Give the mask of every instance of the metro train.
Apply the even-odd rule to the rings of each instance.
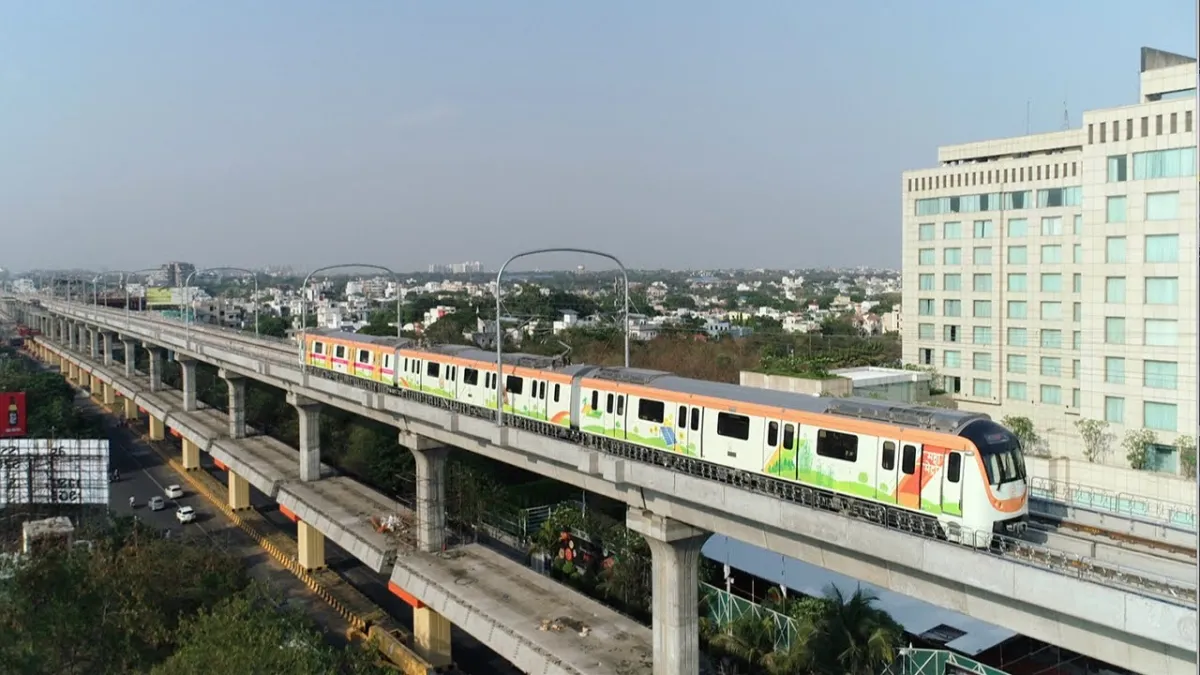
[[[1028,520],[1028,483],[1022,448],[1014,434],[985,415],[863,398],[826,398],[686,378],[662,371],[563,363],[553,357],[507,352],[503,360],[503,407],[513,425],[785,497],[812,505],[976,546],[988,546],[994,534],[1020,534]],[[311,369],[330,377],[401,394],[434,405],[476,415],[496,415],[496,354],[468,346],[446,345],[424,347],[407,338],[376,337],[323,329],[302,334],[302,359]]]

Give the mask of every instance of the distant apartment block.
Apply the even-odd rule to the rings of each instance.
[[[192,263],[172,261],[164,264],[162,264],[158,272],[152,275],[157,283],[172,287],[183,287],[189,275],[192,275],[196,269]]]
[[[428,273],[459,274],[478,273],[482,271],[482,264],[476,260],[471,262],[466,262],[446,264],[430,264],[428,267]]]
[[[1054,455],[1080,457],[1084,448],[1073,422],[1082,418],[1107,421],[1115,437],[1103,462],[1126,464],[1119,440],[1128,429],[1153,429],[1159,442],[1152,450],[1152,469],[1177,471],[1176,437],[1195,433],[1197,422],[1197,274],[1196,59],[1143,48],[1139,101],[1128,106],[1084,112],[1082,128],[938,148],[939,166],[903,173],[903,353],[905,362],[933,367],[962,409],[1030,418]]]

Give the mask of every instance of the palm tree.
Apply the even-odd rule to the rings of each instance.
[[[709,644],[715,651],[754,666],[760,665],[765,657],[775,651],[775,626],[771,616],[761,617],[752,612],[747,612],[729,622],[709,638]]]
[[[878,599],[875,594],[860,587],[848,598],[835,586],[831,585],[826,589],[827,609],[820,626],[820,660],[827,671],[856,675],[871,675],[879,671],[880,667],[891,664],[903,638],[903,628],[889,615],[874,605]]]

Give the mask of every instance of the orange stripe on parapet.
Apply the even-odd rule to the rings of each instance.
[[[291,521],[294,523],[298,522],[298,518],[296,514],[285,506],[280,503],[279,508],[280,512]]]
[[[415,597],[405,591],[392,581],[388,581],[388,590],[415,609],[421,609],[425,607],[425,604]]]

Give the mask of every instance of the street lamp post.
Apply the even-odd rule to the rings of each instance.
[[[307,275],[301,288],[301,306],[302,314],[301,331],[298,351],[302,373],[306,368],[306,360],[304,356],[307,328],[307,309],[306,294],[310,281],[317,273],[333,269],[344,268],[362,268],[379,270],[389,273],[396,285],[396,335],[399,339],[402,334],[401,310],[402,302],[400,291],[399,277],[396,272],[387,267],[372,264],[356,263],[329,265],[314,270]]]
[[[98,284],[99,280],[113,274],[123,274],[123,272],[119,270],[111,270],[97,274],[92,280],[93,290],[93,304],[98,306]],[[107,284],[106,286],[106,294],[107,292]]]
[[[130,325],[131,321],[131,299],[128,286],[130,277],[149,272],[158,272],[162,268],[143,268],[132,272],[126,271],[120,271],[122,274],[122,285],[125,292],[125,310],[127,329]]]
[[[254,281],[254,319],[256,336],[259,336],[259,311],[257,298],[259,289],[257,273],[250,270],[238,267],[221,266],[194,270],[186,277],[184,289],[188,296],[187,307],[187,312],[184,317],[186,342],[190,345],[190,327],[193,320],[194,306],[194,295],[191,290],[190,281],[194,275],[225,271],[236,271],[250,275]]]
[[[629,284],[627,269],[617,257],[600,251],[588,249],[565,247],[567,248],[548,248],[531,250],[513,255],[502,265],[497,275],[495,292],[496,302],[496,364],[497,426],[504,426],[503,409],[503,334],[501,324],[502,278],[506,268],[514,261],[529,256],[551,253],[574,253],[591,255],[605,258],[611,260],[620,268],[624,282],[624,308],[623,312],[624,328],[624,362],[627,369],[630,365]]]

